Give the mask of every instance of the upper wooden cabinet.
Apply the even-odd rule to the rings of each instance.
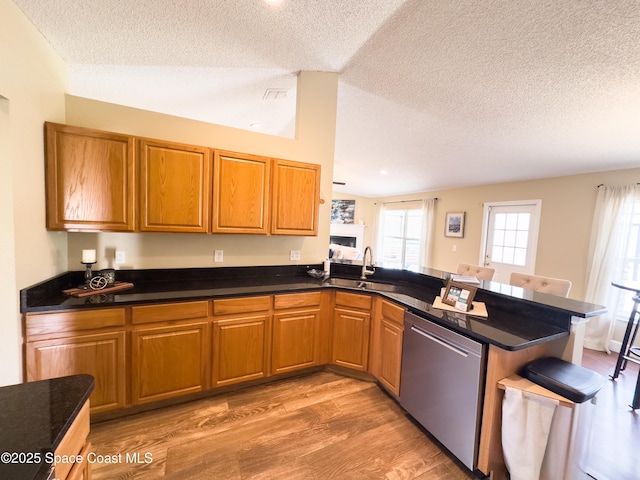
[[[215,151],[213,182],[213,198],[212,233],[221,233],[267,234],[269,225],[269,191],[271,167],[271,159],[265,157],[222,151]]]
[[[318,214],[320,195],[320,165],[275,159],[273,166],[271,233],[283,235],[317,235]]]
[[[53,230],[221,233],[276,235],[317,235],[320,182],[320,166],[311,164],[219,150],[210,148],[137,137],[51,123],[46,123],[46,172],[47,228]]]
[[[183,232],[205,233],[209,230],[210,204],[211,152],[208,148],[144,139],[139,141],[140,155],[140,231]]]
[[[46,145],[46,168],[47,228],[54,230],[88,230],[133,231],[135,227],[134,210],[135,201],[134,192],[135,173],[134,162],[134,139],[130,136],[51,123],[45,123]]]

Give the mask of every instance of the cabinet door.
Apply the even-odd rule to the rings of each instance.
[[[135,227],[134,210],[135,201],[134,194],[134,137],[94,130],[50,123],[46,123],[46,200],[47,228],[54,230],[80,230],[133,231]]]
[[[132,400],[135,405],[198,392],[206,389],[208,352],[207,343],[207,322],[198,322],[185,324],[140,328],[132,331]]]
[[[332,363],[359,370],[367,371],[368,360],[370,325],[370,313],[340,308],[336,308],[334,314],[332,353]]]
[[[399,396],[400,390],[400,382],[402,351],[403,327],[399,326],[394,322],[383,318],[381,323],[380,342],[380,373],[378,378],[383,385],[394,395]]]
[[[320,308],[308,310],[274,313],[272,361],[272,373],[281,373],[313,366],[319,364],[319,346]]]
[[[140,141],[140,231],[186,232],[207,232],[209,227],[210,208],[211,158],[211,151],[207,148],[144,139]]]
[[[273,171],[271,234],[286,235],[317,235],[318,212],[320,193],[320,166],[311,164],[282,160],[274,160]]]
[[[91,334],[58,339],[30,342],[26,344],[27,366],[27,381],[32,381],[77,374],[89,374],[95,377],[95,388],[90,397],[91,413],[97,413],[124,407],[126,402],[125,355],[125,332],[120,332]]]
[[[267,369],[268,361],[268,337],[270,314],[263,314],[214,321],[213,364],[213,386],[220,386],[267,377],[268,373]]]
[[[265,157],[221,151],[216,151],[214,159],[212,233],[219,233],[268,234],[270,169],[270,159]]]

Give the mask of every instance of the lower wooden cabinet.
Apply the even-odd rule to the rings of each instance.
[[[276,374],[314,366],[320,363],[320,336],[321,320],[320,315],[321,293],[317,292],[281,295],[276,295],[274,300],[273,333],[271,364],[271,373]]]
[[[384,387],[395,396],[399,396],[402,355],[402,346],[404,326],[404,308],[382,299],[378,299],[375,322],[377,331],[373,341],[373,360],[376,364],[372,372]]]
[[[91,476],[91,463],[87,460],[87,456],[90,452],[91,445],[87,440],[90,429],[90,411],[89,402],[86,402],[82,407],[63,438],[54,453],[56,457],[62,457],[67,459],[82,458],[82,462],[60,462],[55,464],[54,469],[55,478],[69,480],[88,480]]]
[[[125,407],[126,403],[125,337],[125,331],[92,333],[38,341],[26,342],[27,382],[77,374],[91,374],[95,379],[95,387],[91,397],[91,408],[92,414]]]
[[[202,391],[207,388],[208,342],[208,322],[198,322],[173,325],[146,327],[132,331],[132,403],[138,404],[151,402]]]
[[[166,400],[217,388],[331,363],[356,370],[371,371],[392,393],[398,391],[403,327],[394,319],[402,310],[390,303],[381,312],[394,311],[391,315],[378,315],[379,308],[375,309],[375,324],[372,330],[372,297],[365,294],[326,290],[320,291],[172,303],[136,305],[131,307],[75,310],[25,315],[25,337],[26,381],[76,374],[89,374],[95,377],[95,388],[91,396],[91,414],[100,413]]]
[[[403,328],[394,323],[383,319],[381,323],[380,352],[380,374],[378,378],[389,390],[397,396],[399,396],[402,350],[403,332]]]
[[[268,335],[270,323],[270,314],[265,314],[255,315],[224,319],[214,321],[213,366],[213,386],[217,387],[266,377],[268,373]]]
[[[131,320],[133,326],[131,364],[132,404],[141,404],[203,391],[208,388],[209,340],[209,302],[204,301],[157,304],[132,307]]]
[[[336,295],[336,306],[333,317],[332,363],[357,370],[366,371],[368,367],[369,343],[371,316],[371,297],[367,295],[352,294],[338,291]]]

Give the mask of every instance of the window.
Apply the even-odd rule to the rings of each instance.
[[[623,207],[622,218],[623,228],[621,228],[621,256],[622,265],[621,274],[622,280],[630,282],[640,282],[640,200],[625,202]],[[633,307],[633,292],[620,292],[615,310],[617,319],[626,322]]]
[[[423,213],[423,209],[407,209],[403,210],[384,210],[382,220],[382,266],[390,268],[396,268],[415,269],[420,267],[421,247],[421,237]]]
[[[528,242],[530,219],[530,213],[497,213],[495,217],[495,224],[493,234],[492,256],[491,257],[492,261],[502,263],[520,266],[525,266]]]
[[[627,185],[599,185],[592,229],[590,252],[591,260],[588,271],[588,280],[585,298],[589,302],[607,307],[607,312],[592,318],[586,326],[584,345],[588,348],[609,351],[615,327],[616,321],[627,322],[633,306],[633,293],[626,289],[612,287],[613,281],[629,284],[640,280],[640,188],[634,184]]]

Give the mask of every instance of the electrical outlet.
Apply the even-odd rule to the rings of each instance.
[[[300,259],[300,251],[296,250],[291,250],[290,253],[290,260],[293,261],[299,261]]]
[[[223,250],[215,250],[214,253],[214,262],[218,263],[219,262],[223,262]]]
[[[126,253],[123,251],[117,251],[116,249],[115,254],[115,261],[114,263],[118,264],[122,264],[126,263]]]

